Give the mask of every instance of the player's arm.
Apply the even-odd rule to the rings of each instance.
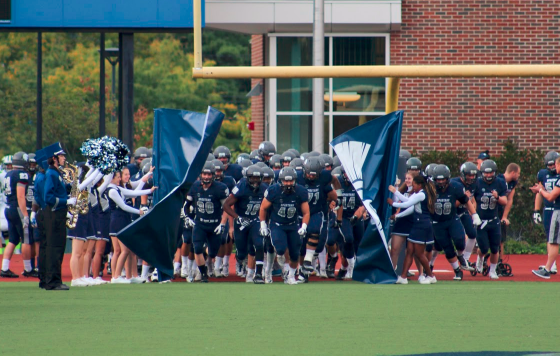
[[[507,219],[508,219],[508,216],[513,204],[513,200],[515,193],[515,189],[517,188],[513,188],[509,194],[507,196],[507,201],[505,206],[502,220]]]
[[[260,208],[259,213],[259,220],[262,222],[266,222],[267,218],[267,211],[272,205],[272,204],[267,198],[263,198]]]
[[[342,188],[342,187],[339,180],[336,176],[332,176],[331,184],[334,190],[341,190]],[[341,195],[341,191],[340,194],[338,195]]]
[[[17,186],[17,196],[18,206],[21,211],[21,212],[24,217],[28,217],[27,209],[26,204],[26,188],[25,184],[18,183]]]
[[[548,192],[546,189],[542,188],[539,191],[540,194],[546,199],[551,202],[555,201],[560,195],[560,188],[559,186],[555,186],[552,192]]]
[[[301,205],[301,209],[303,217],[302,220],[302,224],[308,224],[310,219],[310,211],[308,202],[302,202]]]
[[[225,212],[230,216],[235,219],[237,219],[239,215],[238,215],[232,207],[237,201],[237,198],[232,194],[230,194],[228,198],[226,200],[223,207],[224,211]]]

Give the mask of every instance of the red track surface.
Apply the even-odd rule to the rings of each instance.
[[[507,281],[528,281],[551,282],[556,282],[560,281],[560,274],[552,276],[550,280],[542,279],[533,275],[530,271],[546,263],[546,255],[511,255],[505,256],[504,261],[512,266],[513,277],[501,277],[498,282]],[[444,256],[440,255],[436,261],[435,268],[435,274],[438,280],[451,280],[454,275],[451,266],[446,261]],[[21,277],[16,279],[4,278],[0,278],[0,282],[10,282],[37,281],[37,279],[31,278],[26,278],[21,276],[23,269],[23,263],[20,255],[14,255],[12,259],[10,269]],[[227,278],[211,278],[211,281],[232,282],[242,282],[245,280],[235,276],[235,260],[233,256],[230,261],[230,276]],[[64,282],[72,280],[69,265],[70,254],[66,254],[64,259],[62,272]],[[469,272],[464,272],[464,280],[469,281],[490,281],[489,277],[479,274],[475,277],[471,276]],[[311,277],[310,281],[329,281],[316,277]],[[275,282],[281,282],[281,277],[274,277]],[[185,279],[174,279],[175,282],[185,282]],[[476,261],[475,256],[471,256],[471,261]],[[109,280],[109,279],[105,274],[104,279]]]

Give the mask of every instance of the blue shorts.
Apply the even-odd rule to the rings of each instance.
[[[192,244],[193,229],[191,228],[183,228],[182,233],[182,237],[184,245],[185,244]]]
[[[260,235],[259,230],[260,225],[258,220],[252,221],[250,226],[240,229],[240,226],[236,220],[234,223],[234,231],[236,250],[236,258],[240,260],[244,260],[248,255],[255,256],[256,250],[264,250],[264,238]]]
[[[291,262],[298,262],[300,254],[300,249],[302,245],[302,240],[301,236],[297,232],[299,228],[298,224],[286,225],[280,225],[271,221],[270,227],[271,233],[271,240],[274,247],[278,255],[283,255],[287,249],[289,252]]]
[[[426,245],[429,244],[433,244],[434,240],[433,230],[432,223],[430,219],[424,218],[420,218],[418,219],[414,219],[414,222],[407,240],[413,243]]]
[[[461,215],[460,216],[460,220],[463,226],[465,232],[469,240],[470,239],[476,239],[477,233],[476,227],[475,227],[473,223],[472,216],[467,212]]]
[[[207,243],[208,247],[208,252],[209,258],[215,258],[219,250],[221,243],[221,235],[217,235],[213,232],[219,224],[211,225],[206,225],[201,223],[197,223],[193,229],[192,236],[195,254],[202,254],[204,251],[204,244]]]
[[[23,214],[21,214],[19,208],[6,208],[4,212],[6,218],[8,222],[8,226],[9,242],[15,245],[17,245],[21,242],[25,244],[29,244],[32,243],[29,233],[30,229],[24,229],[22,221]]]
[[[477,240],[478,246],[482,254],[486,254],[490,248],[491,254],[496,254],[500,251],[501,235],[501,226],[500,221],[497,217],[493,219],[488,221],[485,226],[485,220],[483,220],[483,224],[478,227],[477,232]]]
[[[324,215],[322,212],[320,212],[310,216],[310,219],[307,228],[307,235],[321,235],[322,229],[323,229]]]
[[[97,219],[99,228],[96,234],[96,238],[99,240],[110,241],[110,230],[111,214],[109,210],[108,210],[104,212],[100,212]]]
[[[435,238],[441,248],[445,253],[447,259],[451,259],[457,256],[455,249],[462,252],[465,248],[465,232],[461,223],[458,217],[455,218],[447,221],[433,223],[433,227]]]

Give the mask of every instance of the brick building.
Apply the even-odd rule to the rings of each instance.
[[[325,65],[485,64],[550,64],[559,62],[560,36],[560,3],[556,1],[515,1],[483,0],[475,1],[441,0],[363,1],[325,0]],[[504,139],[514,138],[524,147],[546,150],[557,149],[560,144],[560,125],[557,119],[560,112],[560,78],[425,78],[401,80],[399,108],[405,110],[402,148],[422,150],[467,149],[474,157],[482,148],[497,153]],[[252,65],[312,65],[312,1],[217,1],[207,0],[207,26],[252,34]],[[311,149],[311,79],[272,79],[268,80],[253,80],[253,85],[262,82],[264,94],[252,98],[252,115],[255,126],[252,143],[256,145],[264,138],[276,143],[279,152],[292,146],[303,152]],[[335,78],[325,80],[325,143],[352,127],[385,114],[385,80],[378,78]],[[219,12],[226,12],[231,16],[228,23]]]

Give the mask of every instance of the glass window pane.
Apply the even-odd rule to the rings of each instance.
[[[283,79],[281,78],[277,80],[277,111],[312,111],[312,79],[301,78]],[[309,66],[313,64],[313,46],[311,37],[277,37],[277,66]],[[328,36],[325,40],[325,65],[329,65],[329,43]],[[328,78],[325,81],[325,93],[328,93]],[[328,101],[325,107],[328,111]]]
[[[379,117],[380,116],[361,115],[357,116],[343,115],[333,115],[333,139],[349,130],[354,128],[360,125]]]
[[[310,151],[311,137],[311,124],[312,116],[294,115],[277,115],[277,152],[281,153],[293,147],[301,153]]]
[[[333,111],[348,111],[352,112],[361,111],[369,112],[376,111],[385,111],[385,78],[333,78]],[[385,37],[333,37],[333,65],[385,65]]]

